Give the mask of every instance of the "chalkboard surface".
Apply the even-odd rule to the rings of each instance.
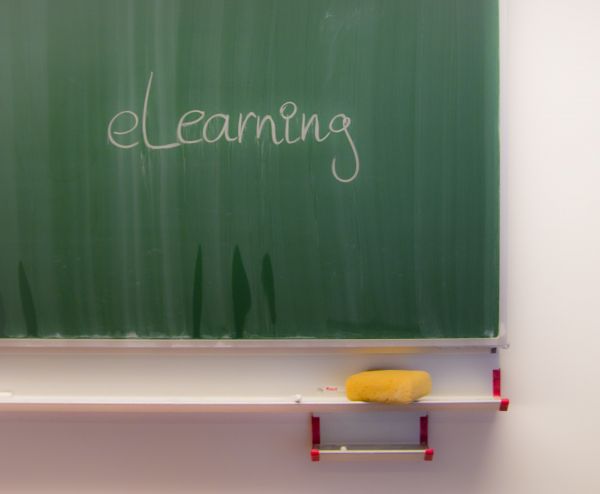
[[[371,339],[492,338],[498,333],[498,0],[52,0],[4,0],[0,4],[0,331],[1,337],[88,338],[318,338]]]

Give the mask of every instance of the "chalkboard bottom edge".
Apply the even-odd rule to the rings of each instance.
[[[412,340],[400,339],[395,340],[349,339],[324,339],[254,340],[200,340],[178,339],[76,339],[12,338],[0,339],[0,350],[55,350],[128,351],[145,350],[168,351],[219,351],[228,352],[263,351],[267,352],[280,351],[285,353],[301,351],[352,352],[401,353],[427,353],[439,351],[489,351],[496,348],[509,348],[505,335],[500,336],[491,338],[417,339]]]

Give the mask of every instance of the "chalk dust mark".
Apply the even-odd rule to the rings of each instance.
[[[5,337],[7,336],[6,332],[7,328],[7,317],[5,308],[2,295],[0,291],[0,338]]]
[[[275,291],[273,270],[271,258],[269,254],[265,254],[262,261],[261,272],[261,280],[263,288],[267,301],[269,310],[270,322],[275,325],[276,321]]]
[[[251,295],[249,282],[247,274],[243,264],[242,256],[239,248],[237,245],[234,251],[232,265],[232,292],[234,319],[235,338],[239,339],[244,337],[244,327],[246,319],[251,307]]]
[[[33,295],[30,284],[27,277],[23,263],[19,261],[19,286],[22,308],[26,326],[27,336],[32,337],[39,337],[37,319]]]
[[[201,331],[202,302],[203,293],[203,289],[202,285],[203,279],[202,250],[200,243],[198,246],[194,270],[194,280],[192,298],[192,316],[193,332],[192,334],[193,338],[202,338]]]

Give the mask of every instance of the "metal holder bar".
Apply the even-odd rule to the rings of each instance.
[[[420,416],[420,444],[342,444],[321,444],[321,432],[320,417],[312,415],[311,420],[312,446],[310,453],[312,462],[319,462],[322,458],[341,459],[374,458],[379,457],[405,459],[415,459],[427,461],[432,461],[434,454],[434,449],[429,447],[428,440],[428,415]]]

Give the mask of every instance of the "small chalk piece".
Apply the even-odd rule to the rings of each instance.
[[[11,397],[13,396],[13,392],[11,391],[0,391],[0,398],[6,398]]]
[[[302,395],[298,394],[297,393],[294,397],[294,402],[297,403],[301,403],[302,399]]]
[[[342,451],[346,452],[348,450],[347,446],[341,446],[340,449],[340,451]]]
[[[336,392],[339,390],[338,386],[322,386],[324,387],[319,387],[318,390],[322,392]]]

